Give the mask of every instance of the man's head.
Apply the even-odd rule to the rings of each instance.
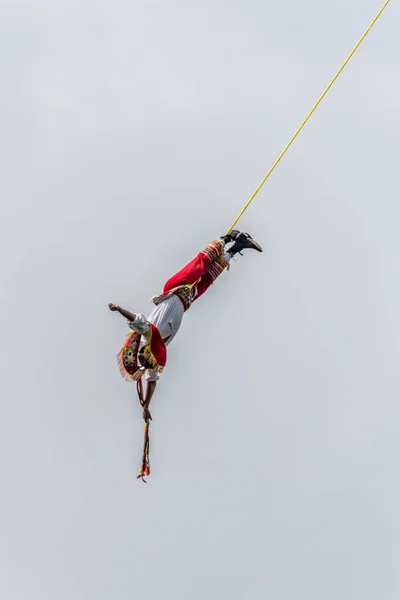
[[[143,368],[148,369],[150,370],[154,368],[154,361],[150,361],[152,360],[146,355],[145,348],[145,346],[142,346],[139,351],[138,354],[138,360],[140,364]]]

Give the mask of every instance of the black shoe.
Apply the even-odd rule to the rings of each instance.
[[[251,234],[241,232],[237,235],[234,243],[228,251],[232,257],[237,253],[241,254],[242,249],[253,249],[259,252],[263,252],[262,247],[249,235]]]
[[[225,244],[225,245],[235,240],[240,233],[238,230],[232,230],[230,233],[225,235],[220,238]]]

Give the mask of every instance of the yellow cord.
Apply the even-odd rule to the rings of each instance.
[[[283,150],[250,198],[226,233],[229,234],[235,226],[255,197],[269,177],[285,154],[297,137],[325,96],[348,63],[381,15],[391,0],[386,0],[386,1],[376,16],[351,52],[333,78],[320,97]]]

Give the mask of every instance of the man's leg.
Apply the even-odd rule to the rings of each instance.
[[[190,285],[195,283],[207,273],[212,263],[222,256],[224,252],[224,243],[220,240],[215,240],[204,249],[191,261],[182,269],[167,281],[164,287],[163,293],[166,293],[179,286],[184,285]]]
[[[223,272],[227,267],[229,270],[229,263],[232,257],[245,249],[252,249],[262,253],[262,247],[247,233],[244,233],[234,230],[234,242],[232,246],[211,263],[207,271],[196,287],[197,293],[194,298],[195,300],[205,293],[205,292]],[[229,235],[224,237],[229,241]]]
[[[229,262],[231,258],[230,254],[226,252],[222,256],[212,263],[209,268],[196,287],[197,292],[194,298],[195,301],[206,292],[206,291],[223,272],[225,269],[229,269]]]

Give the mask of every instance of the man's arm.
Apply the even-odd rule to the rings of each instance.
[[[125,318],[129,321],[134,321],[136,318],[136,314],[132,313],[129,311],[120,307],[117,305],[110,303],[109,305],[109,309],[114,312],[118,312]]]
[[[143,412],[142,414],[145,421],[151,420],[152,418],[150,413],[149,408],[150,403],[155,391],[156,387],[156,381],[148,381],[146,386],[146,390],[144,402],[143,407]],[[108,308],[113,312],[118,312],[125,318],[129,321],[136,321],[136,314],[122,308],[117,305],[110,303]]]
[[[144,399],[143,411],[142,415],[144,420],[147,421],[152,419],[149,409],[149,407],[150,403],[155,391],[156,387],[156,381],[148,381],[146,386],[145,401]]]

